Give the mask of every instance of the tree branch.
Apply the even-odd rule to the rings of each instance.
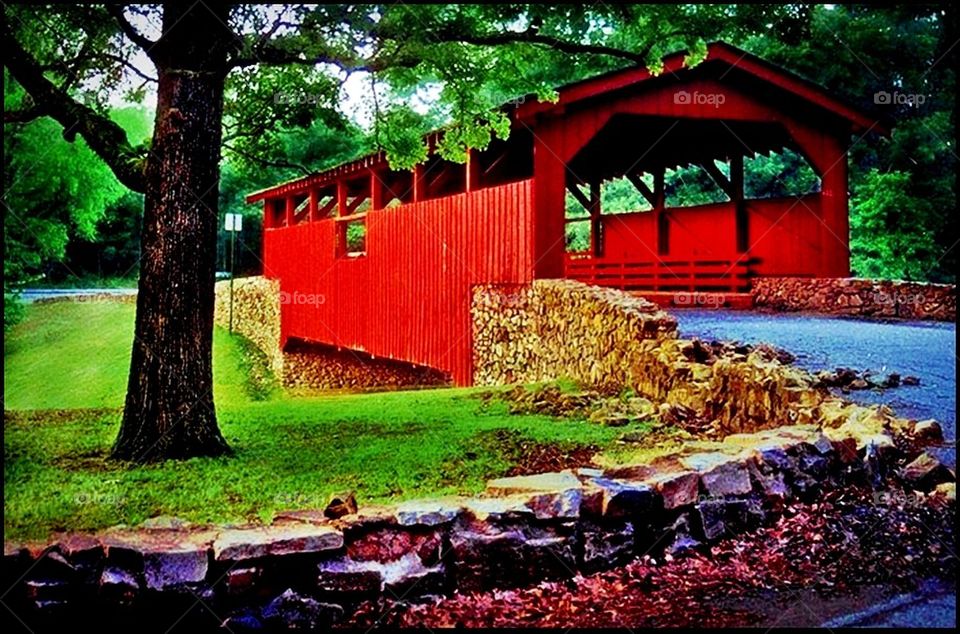
[[[16,110],[4,111],[4,124],[11,123],[27,123],[45,115],[44,109],[34,104],[33,106]]]
[[[69,139],[79,133],[91,148],[112,170],[120,182],[135,192],[144,192],[145,180],[142,159],[130,144],[123,129],[107,117],[76,101],[44,76],[41,66],[23,47],[13,34],[8,23],[3,26],[3,42],[5,50],[4,64],[14,78],[31,97],[36,105],[63,126],[65,138]]]
[[[135,44],[141,48],[152,60],[151,51],[155,46],[156,42],[147,38],[137,31],[133,25],[127,20],[123,12],[123,5],[112,4],[108,3],[106,6],[107,11],[111,14],[117,23],[122,33]]]
[[[582,44],[561,39],[553,36],[541,34],[535,27],[519,32],[509,31],[487,34],[475,34],[446,30],[440,30],[433,33],[434,38],[443,42],[457,42],[481,46],[492,46],[516,43],[526,43],[546,46],[561,52],[573,54],[586,54],[601,55],[623,59],[642,65],[646,63],[647,50],[635,52],[608,46],[595,44]]]
[[[306,176],[315,172],[304,165],[285,161],[274,161],[243,151],[234,146],[227,143],[223,143],[223,148],[247,159],[255,162],[267,167],[272,167],[296,169],[302,172]]]

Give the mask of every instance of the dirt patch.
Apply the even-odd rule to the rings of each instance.
[[[103,472],[120,471],[130,468],[131,464],[109,459],[109,450],[102,449],[73,453],[56,457],[51,461],[51,465],[69,472]]]
[[[572,468],[594,466],[593,458],[600,448],[593,445],[566,445],[546,443],[528,438],[515,431],[509,430],[495,430],[490,432],[479,434],[477,438],[478,444],[481,449],[501,456],[513,465],[504,475],[508,476],[527,475],[564,470]]]
[[[25,426],[69,424],[79,422],[114,417],[118,420],[122,413],[122,408],[89,408],[85,409],[46,409],[24,410],[4,410],[4,426]]]

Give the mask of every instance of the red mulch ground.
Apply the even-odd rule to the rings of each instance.
[[[455,596],[430,605],[365,605],[347,625],[367,627],[374,625],[437,627],[611,627],[678,626],[722,627],[755,625],[762,619],[756,604],[772,606],[772,598],[790,598],[796,592],[838,596],[880,583],[893,589],[911,590],[919,579],[932,577],[955,578],[956,572],[954,529],[955,507],[918,505],[901,496],[899,503],[875,503],[872,492],[847,490],[829,492],[819,504],[793,504],[776,525],[746,536],[717,543],[708,554],[644,557],[622,568],[587,577],[543,584],[532,588]]]

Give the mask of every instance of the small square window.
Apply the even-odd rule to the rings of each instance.
[[[366,254],[366,229],[365,216],[361,218],[338,222],[338,254],[342,257],[358,257]]]

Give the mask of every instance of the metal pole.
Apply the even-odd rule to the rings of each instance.
[[[233,311],[233,289],[234,275],[235,253],[234,247],[236,230],[230,230],[230,274],[229,297],[229,331],[232,335]]]

